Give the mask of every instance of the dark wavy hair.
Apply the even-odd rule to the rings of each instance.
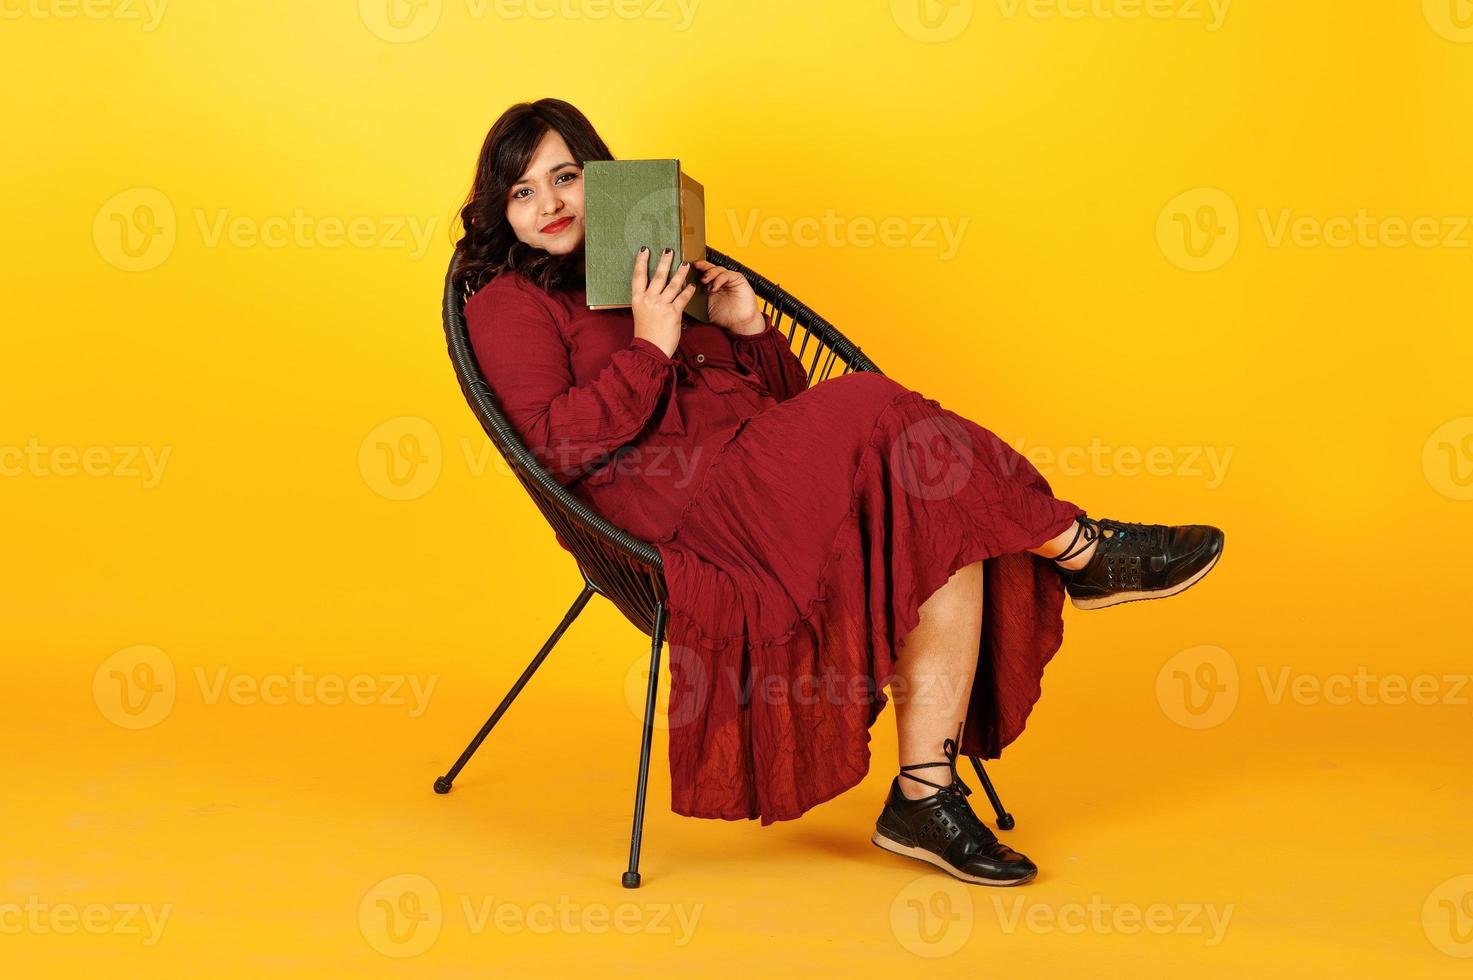
[[[464,233],[455,246],[463,253],[454,284],[467,299],[497,275],[510,270],[518,271],[547,291],[579,288],[585,284],[583,246],[565,255],[556,255],[519,240],[506,217],[509,190],[524,174],[542,138],[550,130],[556,130],[568,146],[580,168],[588,160],[613,160],[610,150],[583,113],[568,102],[553,97],[512,105],[495,121],[482,144],[470,193],[459,211]]]

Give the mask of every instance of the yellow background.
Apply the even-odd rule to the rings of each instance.
[[[155,21],[140,4],[6,3],[0,33],[5,129],[0,501],[6,520],[0,953],[13,975],[565,975],[572,972],[860,976],[931,967],[997,977],[1064,974],[1454,975],[1473,953],[1466,571],[1473,455],[1470,336],[1473,19],[1464,0],[1354,4],[1236,0],[1218,21],[1204,0],[916,4],[702,0],[688,20],[672,2],[481,5],[468,1],[170,3]],[[1066,616],[1066,639],[1026,733],[990,769],[1019,824],[1006,838],[1043,868],[1024,890],[970,888],[868,843],[895,761],[893,710],[877,721],[866,783],[788,824],[681,819],[669,812],[665,733],[656,732],[640,891],[622,890],[648,640],[596,597],[446,798],[430,789],[576,596],[577,570],[482,437],[445,358],[437,304],[457,210],[488,126],[512,102],[548,95],[578,104],[620,157],[679,157],[707,188],[709,241],[786,286],[861,344],[887,373],[1025,447],[1060,494],[1101,517],[1225,527],[1228,547],[1216,573],[1181,598]],[[295,671],[344,685],[365,674],[373,704],[251,697]],[[424,433],[422,484],[396,491],[376,445]],[[159,718],[132,729],[113,684],[155,669]],[[154,943],[121,918],[127,904],[170,910]],[[374,932],[384,907],[421,915],[409,939]],[[489,902],[530,917],[522,927],[466,916]],[[435,685],[417,713],[384,679]],[[1396,226],[1421,219],[1436,238],[1395,248]],[[871,242],[862,223],[904,226],[900,243]],[[575,911],[549,932],[531,924],[560,901]],[[101,933],[57,931],[93,905]],[[276,223],[300,213],[304,238],[271,239]],[[366,237],[335,244],[332,223],[358,220]],[[6,906],[49,909],[18,929]],[[91,448],[94,473],[61,473]],[[142,452],[169,455],[149,482]],[[832,214],[834,239],[804,237]],[[1181,701],[1183,677],[1212,687]],[[949,255],[940,227],[965,228]],[[222,675],[246,687],[211,698]],[[429,231],[418,247],[395,224]]]

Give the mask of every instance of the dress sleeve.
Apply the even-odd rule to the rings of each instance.
[[[582,384],[575,384],[567,347],[550,310],[510,283],[497,287],[466,313],[467,325],[480,365],[501,407],[531,453],[565,486],[606,462],[613,451],[635,439],[655,414],[675,375],[674,362],[659,346],[639,336],[613,354],[601,373]]]
[[[729,332],[735,358],[761,378],[772,396],[780,402],[806,389],[809,385],[807,369],[792,348],[784,334],[774,325],[767,313],[763,312],[764,330],[749,337]]]

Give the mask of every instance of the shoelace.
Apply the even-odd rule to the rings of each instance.
[[[1049,560],[1061,564],[1088,549],[1089,545],[1097,540],[1108,540],[1118,543],[1138,541],[1143,548],[1154,553],[1164,552],[1168,529],[1166,525],[1129,522],[1106,519],[1097,520],[1081,514],[1076,520],[1076,532],[1069,545],[1058,555]],[[1083,535],[1084,541],[1076,551],[1075,546]]]
[[[1107,536],[1119,541],[1128,541],[1135,538],[1146,549],[1152,552],[1164,551],[1168,529],[1166,525],[1136,523],[1102,519],[1097,524],[1102,529],[1113,532]]]
[[[901,775],[936,788],[940,791],[941,802],[948,807],[948,812],[959,815],[962,821],[973,834],[980,835],[984,840],[995,839],[990,829],[978,819],[965,799],[973,790],[961,780],[955,764],[959,754],[959,739],[961,735],[961,727],[959,724],[957,739],[946,738],[942,746],[947,760],[900,766]],[[908,770],[932,767],[942,765],[949,766],[951,780],[949,784],[942,785],[912,774]]]
[[[1100,535],[1101,531],[1099,522],[1085,515],[1079,515],[1076,519],[1076,527],[1075,534],[1068,546],[1059,555],[1052,557],[1051,561],[1060,564],[1076,556],[1086,550]],[[1075,551],[1075,546],[1079,541],[1082,533],[1085,542]]]

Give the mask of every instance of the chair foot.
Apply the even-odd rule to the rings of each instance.
[[[471,742],[447,773],[438,778],[434,784],[435,792],[442,795],[449,792],[453,780],[467,763],[530,679],[564,633],[585,607],[595,591],[587,581],[585,575],[585,584],[563,619]]]
[[[968,756],[996,815],[996,821],[999,829],[1004,831],[1013,829],[1016,823],[1012,814],[1006,810],[1000,798],[986,772],[980,759],[975,756]]]
[[[638,888],[640,885],[641,877],[639,872],[635,871],[626,871],[622,877],[622,883],[625,888]]]

